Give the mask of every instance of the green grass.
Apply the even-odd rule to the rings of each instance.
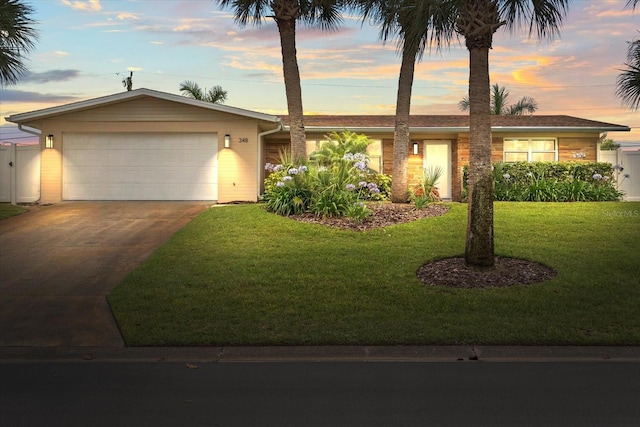
[[[128,345],[277,345],[364,344],[371,345],[414,344],[566,344],[587,345],[640,344],[640,203],[495,203],[495,241],[497,254],[534,260],[555,268],[558,274],[553,280],[539,284],[487,290],[452,289],[425,285],[416,279],[416,271],[424,261],[463,254],[467,205],[453,204],[447,215],[365,232],[342,231],[319,225],[302,223],[267,213],[258,204],[210,208],[175,235],[110,294],[109,300]]]
[[[0,203],[0,220],[4,219],[24,213],[28,211],[28,209],[22,206],[12,205],[8,203]]]

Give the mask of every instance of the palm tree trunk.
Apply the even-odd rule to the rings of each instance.
[[[483,268],[491,268],[494,264],[493,201],[494,197],[491,155],[491,145],[492,141],[491,126],[489,67],[489,47],[484,47],[469,48],[470,56],[469,97],[470,105],[470,137],[468,216],[465,255],[467,265]]]
[[[404,46],[398,84],[394,137],[393,152],[392,189],[391,199],[393,203],[406,203],[408,200],[408,181],[409,137],[409,123],[412,86],[414,78],[415,63],[418,50]]]
[[[297,60],[296,47],[296,23],[295,18],[288,18],[286,19],[276,19],[280,37],[283,66],[283,71],[290,124],[291,154],[293,160],[306,160],[307,155],[306,150],[306,139],[303,118],[303,109],[300,76]]]

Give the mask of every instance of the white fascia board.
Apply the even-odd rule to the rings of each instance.
[[[324,132],[341,131],[346,129],[352,132],[361,133],[393,133],[395,129],[392,127],[364,127],[342,126],[331,127],[313,126],[305,126],[305,132]],[[469,129],[464,127],[410,127],[410,132],[417,133],[424,133],[463,132],[468,132]],[[290,132],[290,126],[284,126],[283,129]]]
[[[512,127],[496,126],[492,128],[492,132],[501,133],[554,132],[585,132],[589,131],[596,132],[605,132],[630,131],[630,128],[622,126],[614,127],[537,127],[533,126],[523,127]],[[305,126],[305,131],[310,132],[323,132],[340,131],[346,129],[353,132],[362,133],[390,133],[394,132],[394,127],[359,127],[339,126],[335,127],[309,126]],[[409,132],[414,133],[428,134],[431,133],[465,133],[469,132],[469,127],[410,127]],[[290,127],[285,125],[284,130],[289,131]]]
[[[279,117],[262,113],[197,100],[178,95],[143,88],[139,89],[73,103],[43,109],[30,112],[17,114],[5,118],[8,122],[19,123],[46,118],[54,116],[112,104],[141,97],[148,96],[169,101],[182,103],[184,104],[251,118],[276,123],[280,121]]]
[[[520,126],[514,127],[496,126],[492,127],[492,131],[497,132],[574,132],[585,132],[589,131],[596,132],[607,132],[630,131],[630,128],[625,126],[612,126],[604,127],[591,126],[587,127],[565,126],[540,127],[532,126]]]

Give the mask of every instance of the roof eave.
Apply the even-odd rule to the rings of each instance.
[[[492,132],[575,132],[583,132],[587,131],[600,132],[627,132],[631,130],[629,127],[623,126],[582,127],[570,126],[556,126],[552,127],[546,126],[516,126],[512,127],[506,126],[492,126]],[[368,133],[385,133],[394,132],[394,127],[370,127],[348,126],[305,126],[306,132],[326,132],[339,131],[345,128],[353,132]],[[469,132],[469,127],[463,126],[453,127],[410,127],[410,132],[417,133],[442,133],[446,132],[453,133]],[[283,131],[290,131],[290,126],[283,126]]]
[[[583,126],[585,127],[577,126],[516,126],[512,127],[506,126],[493,126],[491,131],[520,132],[544,131],[569,132],[583,132],[587,131],[600,132],[615,132],[619,131],[623,132],[627,132],[631,130],[628,126],[611,126]]]
[[[22,123],[49,118],[58,115],[81,111],[102,106],[111,105],[120,102],[148,96],[169,101],[182,103],[188,105],[241,116],[274,123],[280,122],[280,117],[248,110],[193,99],[178,95],[142,88],[132,91],[125,92],[59,106],[47,108],[31,112],[17,114],[6,117],[7,121],[15,123]]]
[[[395,129],[391,126],[383,127],[372,127],[350,126],[305,126],[305,131],[310,132],[325,132],[340,131],[346,129],[353,132],[362,133],[393,133]],[[458,132],[468,132],[468,127],[410,127],[410,132],[427,133]],[[283,130],[290,131],[290,126],[283,126]]]

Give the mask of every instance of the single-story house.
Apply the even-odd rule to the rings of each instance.
[[[209,200],[223,203],[235,201],[256,201],[261,193],[265,162],[277,163],[281,149],[289,145],[287,118],[211,103],[147,89],[139,89],[112,95],[10,116],[7,120],[40,133],[41,166],[41,203],[54,203],[66,200]],[[629,131],[630,127],[567,116],[496,116],[492,118],[494,161],[562,161],[567,160],[598,161],[598,139],[602,132]],[[469,117],[465,115],[422,115],[410,117],[410,182],[417,183],[425,166],[440,165],[446,170],[438,189],[444,198],[459,200],[461,192],[461,169],[469,158]],[[310,116],[305,117],[309,153],[316,149],[330,131],[348,130],[368,135],[373,141],[370,147],[371,167],[381,172],[391,174],[394,116]]]
[[[630,127],[562,115],[531,115],[527,116],[492,116],[492,156],[494,162],[537,161],[598,161],[598,140],[602,132],[629,131]],[[418,184],[422,177],[424,168],[432,165],[443,167],[443,175],[438,185],[440,196],[445,199],[460,200],[462,189],[462,166],[469,164],[469,115],[411,115],[410,120],[409,181],[410,185]],[[307,153],[314,151],[329,132],[347,129],[351,131],[368,135],[373,141],[369,148],[370,166],[380,172],[391,174],[393,165],[393,140],[395,116],[323,116],[311,115],[305,117],[305,128],[307,136]],[[266,140],[267,161],[273,163],[277,162],[279,150],[288,145],[288,134],[280,132],[269,135]],[[287,117],[283,117],[286,131]]]

